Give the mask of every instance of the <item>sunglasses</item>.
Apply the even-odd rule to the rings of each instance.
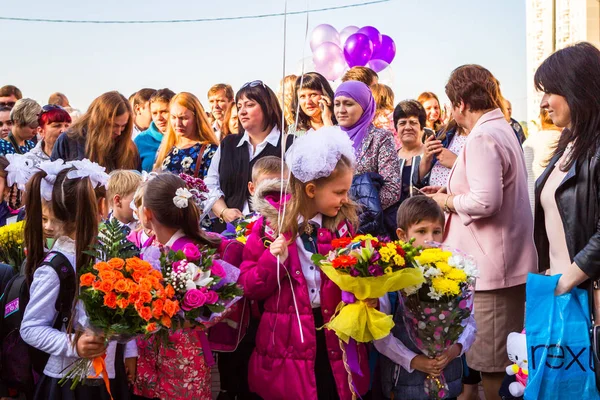
[[[260,80],[256,80],[254,81],[248,82],[244,84],[241,88],[242,89],[249,87],[253,88],[254,87],[261,86],[266,89],[266,85]]]
[[[63,110],[63,108],[61,106],[53,104],[49,105],[46,105],[42,107],[42,113],[41,111],[40,116],[41,114],[55,110]]]
[[[17,103],[13,101],[9,101],[11,102],[0,102],[0,107],[8,107],[12,108]]]

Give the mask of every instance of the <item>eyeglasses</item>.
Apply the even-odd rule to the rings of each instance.
[[[0,102],[0,107],[8,107],[12,108],[17,103],[13,101],[8,101],[10,102]]]
[[[241,89],[243,89],[247,87],[254,87],[261,86],[264,88],[266,88],[265,84],[260,80],[256,80],[254,81],[248,82],[241,87]]]
[[[13,121],[11,120],[7,120],[9,121],[0,121],[0,128],[1,128],[5,125],[10,128],[11,127],[13,126]]]

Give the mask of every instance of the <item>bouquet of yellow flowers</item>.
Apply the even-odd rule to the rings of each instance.
[[[471,314],[475,282],[478,272],[473,259],[457,250],[452,250],[438,243],[432,243],[434,247],[422,250],[414,258],[415,262],[414,267],[421,270],[425,279],[422,283],[402,289],[404,320],[411,340],[422,353],[431,358],[437,357],[457,342],[464,329],[463,323]],[[443,374],[438,377],[428,376],[425,382],[425,391],[431,399],[442,399],[448,394],[448,387]]]
[[[18,273],[21,266],[25,259],[24,240],[24,221],[13,223],[0,228],[0,262],[1,262],[11,265],[15,270]]]
[[[353,238],[335,239],[332,243],[333,249],[326,258],[316,253],[312,259],[331,280],[343,291],[342,300],[334,315],[326,326],[335,332],[340,339],[347,343],[351,338],[359,342],[367,342],[383,338],[389,334],[394,325],[393,318],[366,304],[364,300],[382,297],[387,293],[423,283],[423,275],[419,268],[410,268],[415,249],[401,241],[389,242],[382,241],[370,235],[360,235]]]

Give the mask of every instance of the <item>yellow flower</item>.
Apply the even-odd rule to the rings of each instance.
[[[405,259],[401,256],[397,254],[393,257],[393,258],[396,265],[401,267],[405,265]]]
[[[391,253],[390,249],[386,247],[381,247],[383,248],[379,249],[379,253],[381,257],[382,261],[386,262],[384,263],[389,263],[394,254]]]
[[[380,241],[377,238],[369,234],[365,235],[359,235],[354,238],[353,238],[352,242],[355,243],[361,242],[362,241],[371,240],[376,242]]]
[[[433,289],[439,293],[450,296],[455,296],[460,294],[460,290],[459,283],[453,280],[448,279],[443,277],[436,277],[432,279],[432,285]]]
[[[235,239],[243,244],[246,244],[247,240],[247,237],[245,236],[240,236],[242,237],[238,237]]]
[[[451,268],[450,272],[445,272],[445,278],[453,280],[459,282],[464,282],[467,280],[467,276],[465,272],[462,270],[455,268]]]
[[[384,273],[387,274],[391,274],[393,271],[392,267],[387,267],[386,269],[385,267]]]
[[[414,258],[422,265],[435,263],[439,262],[447,262],[452,253],[448,251],[443,251],[438,248],[430,248],[422,251],[420,255]]]
[[[435,263],[436,268],[439,269],[442,273],[446,274],[450,272],[453,268],[446,262],[440,261]]]

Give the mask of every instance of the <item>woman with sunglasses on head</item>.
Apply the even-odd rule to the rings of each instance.
[[[213,213],[223,222],[229,223],[250,213],[248,183],[251,179],[252,166],[261,158],[267,156],[274,156],[281,157],[281,148],[282,134],[287,126],[282,126],[282,111],[275,93],[261,81],[255,81],[244,84],[236,95],[236,102],[240,124],[240,133],[229,135],[222,141],[214,156],[205,181],[211,193],[219,197],[212,209]]]
[[[41,108],[38,103],[31,99],[20,99],[11,110],[10,117],[13,123],[12,131],[5,139],[0,139],[0,155],[13,154],[25,154],[35,147],[34,139],[37,133],[39,125],[38,120],[38,116],[41,112]]]
[[[49,161],[56,141],[61,134],[67,130],[71,123],[71,118],[68,112],[58,105],[47,105],[43,107],[38,119],[39,127],[39,131],[41,139],[32,150],[28,153],[34,161],[36,165],[44,161]]]

